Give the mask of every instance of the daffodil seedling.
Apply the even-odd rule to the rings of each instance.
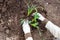
[[[27,13],[28,17],[32,12],[34,10],[35,10],[34,14],[33,19],[30,20],[29,23],[32,27],[37,29],[39,32],[39,33],[41,37],[41,33],[38,26],[38,21],[37,20],[39,17],[38,13],[37,15],[38,12],[36,7],[34,6],[30,7],[28,7],[28,15]]]
[[[32,5],[33,6],[28,6],[28,12],[27,16],[29,16],[36,7]]]
[[[35,11],[33,14],[33,18],[29,20],[31,21],[28,21],[28,22],[32,27],[37,29],[39,32],[39,33],[41,37],[41,33],[38,26],[39,22],[38,24],[37,18],[38,20],[40,16],[39,17],[38,12],[36,6],[28,6],[28,11],[27,16],[28,18],[33,11],[34,9]],[[25,19],[21,19],[20,23],[23,25],[23,24]],[[28,28],[27,30],[29,30]],[[26,22],[25,21],[25,23],[26,23]],[[26,27],[26,24],[25,25]],[[24,27],[25,26],[23,26],[23,27]],[[24,30],[24,29],[23,28],[23,30]]]

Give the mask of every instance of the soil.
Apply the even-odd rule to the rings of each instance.
[[[25,40],[24,35],[21,24],[20,23],[20,19],[22,19],[23,17],[23,19],[27,17],[27,9],[28,9],[27,5],[28,1],[26,0],[0,0],[0,40]],[[60,26],[60,20],[59,22],[60,18],[60,0],[29,0],[29,1],[32,5],[36,5],[38,8],[39,6],[38,11],[39,12],[45,17],[49,20],[53,22],[55,24],[59,26]],[[51,33],[45,28],[44,27],[45,25],[39,21],[40,22],[39,26],[41,30],[44,30],[40,32],[42,32],[42,36],[41,38],[39,35],[39,34],[37,30],[38,29],[36,29],[32,27],[31,26],[31,31],[33,39],[36,40],[42,40],[42,38],[43,37],[44,40],[55,40],[55,39]],[[44,7],[44,10],[42,11],[41,7]],[[42,25],[43,25],[43,26],[42,27]]]

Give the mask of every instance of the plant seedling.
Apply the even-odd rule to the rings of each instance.
[[[24,23],[24,19],[20,19],[20,24],[22,25]]]
[[[31,8],[29,5],[28,8],[28,15],[26,16],[29,16],[35,8],[36,7],[32,5]]]
[[[32,12],[34,9],[36,11],[33,17],[34,18],[30,20],[29,23],[32,27],[37,29],[39,32],[40,37],[41,35],[41,33],[38,26],[38,21],[37,20],[39,17],[40,16],[36,14],[38,13],[37,10],[36,6],[30,6],[32,7],[28,6],[28,11],[27,16],[29,16]],[[21,24],[23,24],[24,20],[25,19],[21,19]]]
[[[32,18],[30,25],[31,23],[31,26],[35,27],[36,29],[38,25],[37,19],[40,17],[35,13],[33,20]]]
[[[32,20],[30,21],[30,25],[36,28],[37,28],[38,24],[37,19],[40,17],[36,14],[38,13],[36,7],[34,6],[30,7],[28,7],[28,15],[27,13],[28,17],[34,9],[36,11],[34,16]]]

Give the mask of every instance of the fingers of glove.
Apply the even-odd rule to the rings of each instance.
[[[46,20],[44,19],[46,18],[39,13],[36,14],[39,16],[39,18],[38,19],[42,21]],[[35,14],[34,12],[32,15],[33,17]]]
[[[23,26],[23,30],[25,34],[28,33],[30,33],[30,27],[28,23],[28,20],[25,20],[22,26]]]

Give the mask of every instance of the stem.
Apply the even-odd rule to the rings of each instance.
[[[40,30],[39,29],[39,27],[37,27],[38,32],[39,32],[39,36],[40,36],[42,40],[44,40],[44,39]]]
[[[40,36],[43,36],[41,34],[41,30],[40,32],[39,27],[37,27],[37,29],[39,33]]]
[[[37,12],[38,12],[36,7],[35,10]]]

